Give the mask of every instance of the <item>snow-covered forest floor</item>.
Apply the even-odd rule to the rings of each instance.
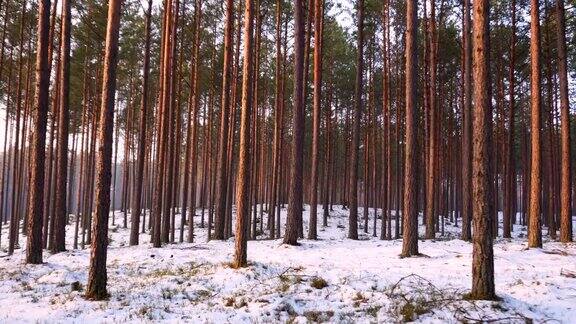
[[[526,249],[525,228],[516,225],[513,240],[499,239],[495,240],[495,269],[496,289],[501,301],[493,302],[468,301],[463,297],[471,286],[472,244],[458,239],[460,228],[447,223],[445,236],[433,241],[420,240],[420,250],[424,257],[400,259],[401,240],[383,241],[363,233],[359,242],[347,239],[347,211],[335,206],[326,228],[319,226],[319,241],[302,240],[298,247],[282,245],[280,240],[261,240],[248,242],[249,268],[236,270],[229,267],[233,252],[233,239],[223,242],[206,242],[206,229],[199,228],[200,218],[196,216],[196,243],[169,244],[159,249],[151,248],[149,235],[144,234],[138,247],[128,247],[129,230],[123,228],[123,214],[116,213],[116,225],[110,227],[110,246],[108,252],[108,286],[111,296],[108,301],[94,302],[83,299],[83,290],[87,280],[90,249],[72,250],[74,225],[67,226],[69,251],[55,255],[44,253],[44,265],[25,265],[23,247],[12,256],[6,257],[7,227],[3,226],[0,260],[0,322],[8,323],[25,322],[39,323],[50,322],[147,322],[154,321],[214,323],[244,323],[308,322],[359,323],[416,321],[421,322],[448,322],[501,321],[506,323],[553,322],[569,323],[576,321],[576,280],[568,274],[576,272],[576,244],[551,243],[545,235],[543,249]],[[25,247],[25,237],[20,237],[20,245]],[[303,218],[308,220],[308,205]]]

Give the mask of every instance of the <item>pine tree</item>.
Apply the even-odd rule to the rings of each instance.
[[[199,104],[200,100],[199,85],[199,76],[200,54],[199,54],[201,38],[202,4],[202,0],[195,0],[194,30],[194,44],[191,73],[190,78],[190,90],[189,111],[191,114],[192,126],[190,136],[190,142],[186,145],[190,145],[190,151],[189,174],[189,178],[191,189],[190,212],[188,223],[188,242],[191,243],[194,239],[194,219],[197,205],[196,201],[197,173],[197,164],[199,152],[198,148],[199,118]]]
[[[303,196],[303,156],[304,134],[304,71],[304,25],[303,0],[294,0],[294,19],[295,29],[294,52],[294,75],[293,114],[292,121],[293,133],[290,164],[290,183],[288,191],[288,207],[286,229],[283,243],[291,245],[298,245],[297,241],[299,234],[299,223],[302,218]]]
[[[469,297],[473,299],[490,300],[495,300],[493,241],[491,227],[493,196],[492,176],[490,172],[490,160],[489,156],[491,131],[492,114],[490,94],[490,61],[489,0],[476,0],[474,4],[473,35],[474,39],[473,50],[473,62],[474,82],[473,93],[474,97],[473,134],[473,148],[472,181],[474,226],[473,239],[472,290]]]
[[[541,134],[542,125],[541,120],[541,80],[540,43],[539,0],[531,0],[531,35],[530,42],[531,74],[531,141],[530,186],[529,224],[528,235],[528,243],[529,247],[542,247],[541,218],[541,207],[542,173],[541,166],[542,156],[541,149],[542,145]]]
[[[405,135],[405,155],[404,188],[404,204],[402,212],[403,220],[403,244],[401,257],[409,257],[419,255],[418,248],[418,218],[416,198],[417,183],[416,179],[417,175],[417,155],[416,140],[417,82],[417,33],[416,28],[418,24],[417,19],[417,1],[413,0],[408,0],[406,8],[407,22],[406,29],[406,78],[405,98],[406,102]]]
[[[361,135],[360,127],[362,115],[362,107],[364,59],[363,50],[364,52],[364,0],[357,0],[358,19],[357,60],[355,87],[355,104],[353,120],[352,142],[350,162],[350,175],[349,190],[350,204],[349,227],[348,238],[358,240],[358,185],[359,143]]]
[[[509,78],[509,113],[508,118],[509,126],[508,137],[506,145],[506,161],[505,202],[505,207],[503,215],[503,238],[510,238],[511,234],[512,224],[511,226],[512,215],[516,213],[513,200],[517,198],[513,191],[516,189],[516,174],[515,165],[513,157],[514,153],[514,147],[513,142],[515,125],[514,121],[515,113],[515,84],[516,80],[515,75],[516,41],[516,4],[515,0],[511,0],[511,26]]]
[[[468,241],[472,239],[471,228],[471,221],[473,216],[472,209],[472,113],[472,47],[471,30],[470,7],[470,0],[464,0],[463,29],[463,95],[463,115],[462,138],[462,232],[461,239]]]
[[[250,129],[252,109],[253,91],[252,83],[253,55],[254,9],[254,0],[245,0],[244,29],[244,38],[242,86],[242,105],[240,125],[240,140],[236,192],[237,216],[236,223],[235,252],[233,262],[233,267],[238,268],[247,266],[247,244],[250,215],[250,169],[251,161],[250,152],[251,148],[250,137]]]
[[[20,213],[16,207],[20,190],[21,169],[23,164],[21,151],[19,150],[20,146],[22,110],[23,103],[22,96],[23,88],[25,83],[24,68],[24,33],[26,21],[26,11],[27,1],[22,1],[22,5],[20,13],[19,39],[18,64],[18,79],[15,98],[16,102],[15,113],[15,124],[14,149],[12,167],[12,179],[11,186],[12,191],[11,198],[11,211],[10,220],[9,239],[8,254],[12,255],[18,244],[19,236]]]
[[[226,208],[227,186],[228,171],[226,158],[228,149],[227,142],[230,114],[230,95],[232,72],[234,20],[234,0],[226,0],[226,16],[224,42],[224,56],[222,86],[222,107],[220,119],[220,133],[218,139],[217,167],[215,196],[216,200],[215,229],[213,238],[221,240],[225,238],[224,232]]]
[[[279,205],[279,172],[281,160],[280,159],[280,146],[283,116],[283,93],[282,58],[282,35],[281,31],[282,23],[282,0],[276,0],[275,35],[275,45],[276,49],[275,66],[275,90],[274,113],[274,128],[273,151],[273,163],[271,187],[271,197],[269,207],[269,224],[270,238],[273,239],[276,237],[277,226],[279,228],[280,224],[276,222],[276,206]]]
[[[318,197],[319,149],[319,140],[321,111],[322,89],[322,56],[323,28],[322,24],[324,11],[324,4],[322,0],[315,0],[314,35],[314,96],[313,119],[312,152],[312,159],[310,207],[310,217],[308,239],[317,239],[317,213]]]
[[[110,0],[108,6],[108,19],[106,33],[106,41],[103,72],[100,117],[98,133],[98,151],[96,163],[96,187],[95,198],[96,210],[94,222],[94,234],[92,238],[92,246],[88,279],[86,291],[86,298],[92,300],[102,300],[108,298],[106,261],[107,257],[108,235],[108,222],[109,214],[113,134],[113,127],[116,85],[116,73],[118,54],[118,43],[122,0]]]
[[[30,182],[32,187],[30,193],[28,212],[28,236],[26,258],[26,263],[38,264],[42,263],[42,226],[43,204],[45,148],[49,94],[50,73],[48,59],[49,35],[50,5],[50,0],[39,1],[37,29],[36,86],[34,125],[34,129],[31,152],[32,156]]]
[[[140,122],[138,142],[138,148],[137,163],[134,190],[132,197],[131,220],[130,245],[138,245],[139,241],[139,224],[141,212],[142,193],[143,191],[144,166],[146,157],[146,134],[148,110],[148,98],[149,84],[150,62],[151,30],[152,6],[152,0],[148,0],[148,4],[145,21],[145,39],[144,58],[143,69],[142,96],[140,110]]]
[[[437,211],[435,204],[438,193],[436,185],[438,181],[437,169],[438,165],[437,158],[437,147],[438,141],[437,137],[438,131],[438,114],[436,106],[436,82],[437,60],[436,56],[437,52],[436,35],[436,16],[435,12],[436,2],[433,0],[430,3],[431,8],[429,34],[428,39],[429,47],[429,81],[428,94],[430,121],[428,141],[429,141],[427,168],[428,175],[426,183],[426,238],[431,239],[435,238],[436,213]]]
[[[561,126],[561,153],[560,208],[560,241],[565,243],[572,241],[572,226],[571,189],[572,185],[571,180],[571,154],[570,143],[571,139],[570,130],[570,113],[568,87],[567,60],[566,53],[566,32],[564,0],[556,0],[556,10],[557,20],[556,25],[557,31],[558,65],[559,86],[560,94]]]
[[[71,3],[67,0],[62,0],[62,18],[60,56],[60,71],[59,75],[60,81],[58,128],[58,133],[56,187],[55,215],[53,214],[55,225],[54,243],[52,245],[52,252],[55,253],[65,251],[65,228],[68,216],[66,196],[67,188],[68,139],[70,114],[70,49],[71,27]]]

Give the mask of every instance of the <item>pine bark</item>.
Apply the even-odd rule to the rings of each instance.
[[[167,156],[169,139],[170,115],[170,103],[171,99],[170,95],[171,73],[172,69],[170,64],[171,60],[172,48],[171,44],[173,5],[173,0],[167,0],[164,4],[164,10],[161,53],[160,75],[159,108],[158,138],[157,161],[157,169],[153,202],[152,213],[154,221],[152,240],[153,247],[161,247],[162,242],[166,242],[164,234],[166,234],[165,225],[166,224],[165,205],[169,203],[166,200],[166,180],[165,176],[166,166],[170,164]]]
[[[304,133],[304,68],[304,25],[303,0],[294,0],[294,7],[295,30],[294,51],[294,99],[292,124],[293,130],[292,147],[290,153],[291,157],[290,174],[290,182],[288,196],[288,208],[286,230],[283,243],[291,245],[298,245],[297,241],[299,234],[299,223],[302,219],[303,197],[303,155]]]
[[[49,101],[49,91],[50,75],[48,58],[49,36],[50,4],[50,0],[39,1],[38,13],[37,34],[36,80],[35,101],[34,128],[32,144],[31,181],[31,186],[28,210],[28,236],[26,258],[26,263],[37,264],[42,263],[42,235],[43,213],[43,206],[45,147],[47,120],[47,116]]]
[[[409,257],[419,255],[418,248],[418,223],[417,200],[417,156],[416,141],[417,83],[417,10],[418,2],[414,0],[407,1],[406,52],[406,75],[405,98],[406,102],[405,123],[405,145],[404,198],[402,214],[403,218],[403,244],[401,257]]]
[[[542,146],[541,133],[542,124],[541,117],[541,66],[539,12],[539,0],[531,0],[531,29],[530,48],[531,70],[531,145],[530,186],[529,213],[528,246],[534,248],[542,247],[541,218],[541,204],[542,176],[541,161],[542,163],[542,154],[541,150]]]
[[[214,233],[214,239],[221,240],[225,238],[224,232],[225,222],[228,172],[226,159],[228,150],[227,141],[230,113],[230,93],[232,81],[233,47],[234,19],[234,0],[226,0],[226,17],[224,41],[224,57],[223,68],[222,91],[222,103],[220,117],[220,131],[218,139],[218,146],[216,176],[216,207]]]
[[[248,227],[250,219],[250,169],[251,161],[250,152],[251,148],[250,137],[250,122],[252,111],[252,100],[253,92],[252,82],[253,56],[254,8],[254,0],[245,0],[244,29],[244,38],[242,86],[242,105],[240,125],[240,139],[236,197],[237,211],[235,245],[235,252],[233,262],[233,267],[238,268],[247,266],[247,253]]]
[[[382,206],[382,218],[380,239],[391,239],[391,217],[392,193],[392,153],[391,148],[392,144],[391,109],[390,70],[390,2],[387,0],[384,3],[382,17],[384,29],[383,36],[383,88],[382,92],[383,96],[382,100],[383,106],[382,114],[384,121],[384,126],[382,144],[382,192],[381,196]]]
[[[94,233],[92,237],[92,247],[86,293],[86,298],[92,300],[105,300],[109,295],[107,291],[107,273],[106,266],[108,239],[108,224],[110,201],[110,192],[113,137],[113,125],[116,83],[116,69],[118,57],[118,41],[122,0],[110,0],[109,2],[103,75],[101,103],[96,167],[97,171],[96,178],[96,189],[95,196],[96,210],[94,222]]]
[[[4,141],[3,148],[2,165],[0,185],[0,225],[5,221],[4,198],[5,193],[6,173],[6,161],[9,157],[7,150],[9,123],[9,118],[5,118],[4,129]],[[4,19],[2,30],[2,36],[0,54],[0,80],[2,79],[2,75],[4,71],[5,56],[6,44],[6,37],[7,25],[8,19]],[[8,81],[7,92],[7,99],[6,106],[5,110],[8,115],[10,105],[9,104],[9,100],[11,89],[11,82]],[[8,69],[9,71],[7,80],[11,81],[12,73],[12,64]],[[6,16],[8,12],[8,7],[6,4],[4,14]],[[10,50],[10,56],[12,56],[12,50]],[[0,243],[1,241],[1,230],[0,232]]]
[[[280,161],[280,142],[282,126],[282,118],[283,114],[281,110],[283,106],[282,100],[283,96],[282,92],[283,88],[282,63],[282,52],[281,48],[282,38],[281,32],[282,18],[282,0],[276,0],[276,22],[275,45],[276,49],[275,68],[275,92],[274,115],[274,128],[273,151],[272,184],[271,182],[271,197],[269,209],[269,222],[270,238],[272,239],[276,238],[276,228],[280,226],[280,224],[276,222],[276,208],[278,201],[278,185]]]
[[[19,233],[20,215],[16,207],[17,203],[17,199],[20,191],[19,181],[21,172],[21,165],[22,155],[19,149],[20,144],[22,105],[22,91],[24,75],[23,69],[24,61],[23,57],[24,51],[23,47],[24,43],[24,31],[26,18],[26,7],[27,1],[22,1],[22,4],[20,17],[19,36],[18,73],[18,80],[15,98],[16,102],[15,121],[16,122],[15,129],[14,144],[13,148],[12,181],[11,209],[9,235],[8,255],[12,255],[18,244]]]
[[[315,0],[314,34],[314,92],[313,115],[312,153],[312,161],[310,197],[310,214],[308,239],[317,239],[317,219],[318,191],[319,153],[321,108],[322,92],[322,50],[323,28],[322,24],[324,9],[323,0]]]
[[[489,19],[489,0],[476,0],[474,4],[474,14],[473,35],[474,39],[473,52],[473,59],[474,85],[473,92],[475,104],[473,114],[473,145],[472,184],[474,225],[473,238],[472,289],[469,298],[483,300],[492,300],[496,299],[494,284],[494,273],[493,240],[491,228],[492,210],[492,177],[490,171],[490,159],[489,155],[492,117],[490,98],[490,50]]]
[[[515,163],[513,158],[514,154],[514,131],[515,125],[514,121],[515,111],[515,92],[516,82],[515,74],[516,42],[516,1],[512,0],[511,5],[511,29],[509,79],[509,102],[508,121],[509,125],[508,136],[506,146],[506,163],[505,200],[503,218],[503,238],[510,238],[512,226],[511,222],[513,217],[512,215],[516,213],[513,200],[517,197],[514,193],[516,186],[516,174]]]
[[[350,206],[349,221],[348,238],[358,240],[358,177],[359,149],[361,133],[360,129],[362,114],[362,106],[364,58],[363,54],[364,46],[364,0],[357,0],[357,6],[358,18],[357,53],[355,89],[355,102],[353,122],[350,162],[349,188],[349,208]]]
[[[141,213],[142,192],[143,190],[144,166],[146,158],[146,134],[148,110],[148,94],[149,82],[150,60],[151,26],[152,4],[152,0],[148,0],[148,4],[145,21],[145,42],[143,70],[142,93],[142,97],[140,109],[140,122],[138,142],[138,152],[135,182],[132,198],[130,245],[139,245],[139,225]]]
[[[195,177],[196,171],[196,165],[191,163],[191,158],[192,150],[196,151],[196,144],[192,144],[192,135],[198,121],[197,112],[194,100],[195,100],[195,96],[192,95],[196,93],[195,87],[196,85],[195,77],[196,73],[195,62],[197,55],[196,47],[199,46],[196,29],[199,24],[200,7],[201,3],[195,2],[195,10],[194,17],[195,21],[194,26],[195,30],[194,49],[190,74],[190,96],[188,104],[188,117],[186,137],[186,147],[184,163],[184,171],[182,195],[181,229],[181,236],[183,236],[183,228],[186,221],[188,221],[189,228],[188,233],[190,243],[193,239],[193,218],[195,215],[195,207],[194,205],[190,212],[190,216],[188,216],[188,204],[190,196],[189,191],[190,186],[195,187],[196,183]],[[192,227],[192,236],[190,233],[190,227]],[[193,172],[194,177],[191,176]],[[196,193],[192,190],[194,195]]]
[[[62,0],[62,17],[60,57],[60,83],[58,127],[58,138],[57,157],[55,213],[53,215],[55,227],[54,241],[52,245],[52,253],[56,253],[65,251],[65,227],[67,223],[68,212],[67,209],[67,175],[68,153],[68,134],[70,115],[69,111],[70,91],[70,49],[71,27],[71,3],[67,0]]]
[[[472,140],[472,53],[471,27],[470,10],[470,0],[464,0],[463,46],[464,50],[463,61],[464,70],[463,73],[464,77],[463,94],[464,100],[463,105],[462,166],[462,233],[461,238],[466,241],[470,241],[472,237],[471,231],[472,209]]]
[[[565,243],[572,241],[573,233],[572,233],[571,182],[571,153],[570,142],[571,138],[570,129],[570,115],[566,50],[566,30],[564,0],[556,0],[556,11],[557,45],[559,86],[560,94],[561,128],[561,168],[560,191],[560,241]]]
[[[199,119],[199,101],[200,97],[199,92],[198,71],[199,67],[199,56],[201,27],[202,11],[202,0],[196,0],[195,5],[195,13],[194,20],[195,28],[193,60],[193,65],[191,71],[190,94],[191,98],[189,104],[193,106],[188,109],[192,111],[192,120],[191,139],[189,145],[190,145],[191,159],[190,165],[188,165],[191,190],[190,211],[188,233],[188,242],[191,243],[194,239],[194,219],[196,207],[197,170],[198,152],[198,135],[199,131],[198,127]]]
[[[435,238],[435,227],[436,223],[435,219],[437,210],[435,205],[437,193],[437,184],[438,180],[437,169],[437,143],[438,115],[436,107],[436,71],[437,67],[436,48],[436,16],[435,11],[436,1],[432,0],[430,4],[431,8],[430,16],[429,39],[429,57],[430,61],[429,68],[429,80],[428,95],[430,120],[429,137],[428,135],[429,146],[427,159],[428,163],[427,167],[428,175],[426,183],[426,238],[431,239]]]

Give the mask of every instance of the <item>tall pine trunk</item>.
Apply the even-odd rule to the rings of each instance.
[[[541,168],[542,154],[541,150],[542,146],[541,133],[542,124],[541,119],[541,81],[540,38],[539,13],[539,0],[531,0],[531,30],[530,47],[531,69],[531,144],[530,185],[529,212],[528,247],[542,247],[541,218],[541,208],[542,172]]]
[[[560,241],[565,243],[572,241],[572,234],[571,181],[570,121],[570,113],[568,87],[567,60],[566,53],[566,34],[564,0],[557,0],[556,3],[557,24],[558,67],[560,98],[561,122],[561,168],[560,191]]]
[[[250,172],[251,160],[250,153],[251,149],[250,136],[250,122],[252,111],[252,100],[253,92],[252,82],[253,56],[254,8],[254,0],[245,0],[244,29],[244,38],[242,86],[242,105],[240,125],[240,139],[236,197],[237,211],[235,245],[235,252],[233,262],[233,267],[238,268],[247,266],[247,245],[250,216]]]
[[[145,29],[145,47],[143,68],[142,95],[142,99],[140,109],[140,125],[138,143],[138,151],[135,181],[132,198],[131,222],[130,245],[138,245],[139,241],[139,224],[141,212],[142,191],[142,187],[144,175],[144,166],[146,158],[146,134],[148,107],[148,97],[150,62],[151,25],[152,5],[152,0],[148,0],[148,5],[146,14]]]
[[[56,189],[55,214],[53,215],[55,226],[54,240],[51,251],[54,253],[65,251],[65,227],[67,223],[68,212],[67,209],[67,175],[68,153],[68,132],[70,115],[69,111],[70,75],[70,49],[71,27],[71,4],[69,0],[62,0],[62,18],[60,56],[60,85],[58,127],[57,163],[56,180]]]
[[[276,206],[278,202],[278,187],[280,159],[281,152],[280,149],[280,142],[282,126],[282,113],[281,109],[283,108],[282,97],[283,82],[282,67],[282,52],[281,48],[282,38],[281,32],[282,18],[282,0],[276,0],[276,16],[275,45],[276,49],[275,68],[275,92],[274,115],[274,128],[273,151],[272,184],[271,182],[271,196],[269,210],[269,222],[270,238],[273,239],[276,237],[276,231],[280,224],[276,222]]]
[[[510,52],[509,75],[509,104],[508,121],[509,125],[508,136],[506,146],[506,163],[505,200],[503,218],[503,238],[510,238],[511,234],[513,214],[516,213],[513,200],[517,198],[514,192],[516,185],[516,173],[514,159],[513,160],[514,152],[514,131],[515,101],[515,80],[516,34],[516,4],[515,0],[512,0],[511,5],[511,19],[512,25],[511,29]]]
[[[314,35],[314,94],[313,117],[312,152],[312,161],[310,197],[310,215],[308,239],[317,239],[317,217],[318,195],[319,149],[320,124],[321,114],[322,86],[322,48],[323,28],[322,24],[324,7],[323,0],[315,0]]]
[[[47,120],[47,116],[49,101],[49,92],[50,74],[48,58],[50,6],[50,0],[39,1],[38,13],[37,32],[36,81],[36,89],[33,139],[32,144],[31,183],[28,211],[28,236],[26,258],[26,263],[38,264],[42,263],[42,235],[43,213],[43,206],[45,147]]]
[[[9,239],[8,254],[12,255],[17,246],[19,234],[20,215],[16,207],[17,203],[17,198],[20,191],[19,181],[21,172],[22,159],[22,155],[19,151],[20,144],[22,100],[22,89],[24,76],[23,73],[24,37],[24,31],[26,19],[26,7],[27,1],[22,1],[22,7],[20,17],[19,35],[18,68],[18,79],[15,98],[16,100],[15,123],[16,121],[15,129],[14,144],[13,149],[12,180],[11,187],[12,191],[11,198],[11,212],[9,234]]]
[[[199,152],[198,147],[198,135],[199,131],[198,127],[199,117],[199,101],[200,97],[199,92],[198,71],[199,65],[199,56],[201,27],[202,11],[202,0],[196,0],[195,5],[195,14],[194,19],[195,29],[193,59],[193,65],[191,71],[191,80],[190,84],[191,94],[190,104],[192,113],[192,122],[190,146],[191,158],[190,164],[188,165],[191,190],[190,211],[188,233],[188,242],[191,243],[194,239],[194,219],[196,207],[197,168],[197,164]]]
[[[218,142],[216,185],[215,193],[216,197],[216,207],[214,233],[214,238],[221,240],[225,238],[224,228],[225,224],[227,185],[228,172],[226,159],[228,149],[227,142],[230,113],[230,106],[231,102],[230,97],[233,57],[233,51],[234,13],[234,0],[226,0],[226,17],[224,41],[224,57],[223,68],[222,91],[222,101]]]
[[[106,266],[108,239],[108,222],[110,206],[111,165],[112,161],[113,129],[114,110],[116,87],[116,71],[118,56],[118,41],[122,0],[110,0],[109,2],[103,75],[100,117],[98,133],[98,138],[96,168],[96,187],[95,198],[96,210],[94,222],[94,233],[92,237],[92,246],[87,287],[86,292],[86,298],[92,300],[103,300],[109,296],[107,290],[107,273]]]
[[[361,133],[360,126],[361,126],[362,110],[363,81],[364,59],[363,53],[364,47],[364,0],[357,0],[357,7],[358,17],[357,54],[355,88],[355,104],[353,122],[351,150],[350,163],[349,188],[349,205],[350,209],[349,218],[348,238],[358,240],[358,177],[359,149]]]
[[[194,108],[195,92],[195,79],[196,71],[194,63],[196,59],[197,52],[195,48],[199,46],[196,29],[199,23],[199,17],[200,13],[199,9],[200,5],[196,0],[194,17],[195,21],[194,28],[195,28],[194,49],[190,74],[190,96],[188,104],[188,117],[186,139],[186,147],[184,163],[184,171],[182,195],[181,229],[182,242],[183,238],[184,225],[187,219],[189,194],[189,186],[195,186],[195,175],[193,179],[190,173],[196,174],[196,164],[192,165],[190,161],[191,157],[192,151],[196,152],[195,143],[192,147],[192,134],[197,122],[197,112]],[[189,227],[189,242],[193,241],[193,234],[190,234],[190,229],[193,233],[193,218],[195,214],[195,206],[192,208],[188,222]]]
[[[470,294],[471,299],[492,300],[496,298],[494,284],[493,233],[491,229],[493,194],[492,176],[490,170],[490,142],[492,117],[490,91],[490,65],[489,0],[475,0],[474,5],[474,18],[473,31],[474,43],[473,56],[474,86],[473,93],[475,102],[473,120],[473,149],[472,180],[474,227],[473,238],[472,290]]]
[[[462,230],[461,239],[467,241],[471,240],[472,200],[472,112],[472,47],[471,30],[470,7],[470,0],[464,0],[463,31],[463,79],[463,101],[462,152]]]
[[[438,193],[437,188],[438,177],[437,170],[438,165],[437,158],[437,146],[438,142],[437,138],[439,121],[436,106],[436,67],[437,63],[436,52],[436,27],[435,0],[431,0],[431,9],[429,26],[430,30],[428,38],[429,46],[429,61],[430,59],[429,70],[430,80],[428,89],[428,93],[430,121],[429,136],[427,140],[429,141],[429,150],[427,158],[427,166],[428,175],[426,183],[426,238],[431,239],[435,238],[435,219],[437,211],[435,204]]]
[[[284,239],[284,244],[296,245],[299,234],[299,223],[302,219],[303,197],[303,156],[304,134],[304,73],[304,25],[303,0],[294,0],[294,7],[295,30],[294,51],[294,93],[293,118],[292,122],[293,132],[292,146],[291,150],[290,181],[288,196],[288,208],[286,228]]]
[[[417,25],[417,1],[413,0],[407,1],[406,52],[406,77],[405,95],[406,105],[405,120],[406,124],[405,135],[405,154],[404,187],[403,226],[403,244],[401,257],[409,257],[419,255],[418,248],[418,222],[417,199],[417,154],[416,126],[417,98]],[[397,119],[396,124],[400,123]],[[399,219],[397,216],[397,223]]]

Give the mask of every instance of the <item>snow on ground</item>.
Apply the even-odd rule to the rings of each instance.
[[[206,230],[199,228],[200,218],[196,216],[196,243],[169,244],[159,249],[151,248],[148,234],[142,235],[141,246],[128,247],[129,230],[122,228],[122,213],[116,213],[116,225],[110,227],[111,242],[108,253],[109,300],[101,302],[86,301],[82,296],[86,284],[90,250],[73,250],[55,255],[44,253],[44,265],[25,265],[23,248],[8,258],[4,249],[0,254],[0,323],[72,322],[80,323],[137,322],[261,323],[296,322],[370,323],[414,321],[431,323],[489,321],[499,320],[506,323],[549,322],[569,323],[576,321],[576,279],[560,274],[576,270],[576,245],[551,242],[545,237],[543,249],[526,249],[524,228],[516,226],[514,240],[498,239],[495,243],[495,266],[496,288],[501,302],[472,302],[462,298],[471,286],[471,244],[457,239],[460,228],[447,224],[445,236],[436,240],[419,242],[423,257],[400,259],[401,240],[383,241],[361,232],[361,241],[347,240],[347,211],[335,206],[326,228],[319,226],[319,241],[301,240],[301,246],[294,247],[281,244],[281,240],[261,240],[248,242],[249,268],[237,270],[228,267],[233,251],[233,239],[223,242],[206,242]],[[7,227],[3,226],[2,249],[7,246]],[[73,224],[68,229],[68,243],[73,242]],[[21,238],[21,245],[25,246],[25,238]]]

